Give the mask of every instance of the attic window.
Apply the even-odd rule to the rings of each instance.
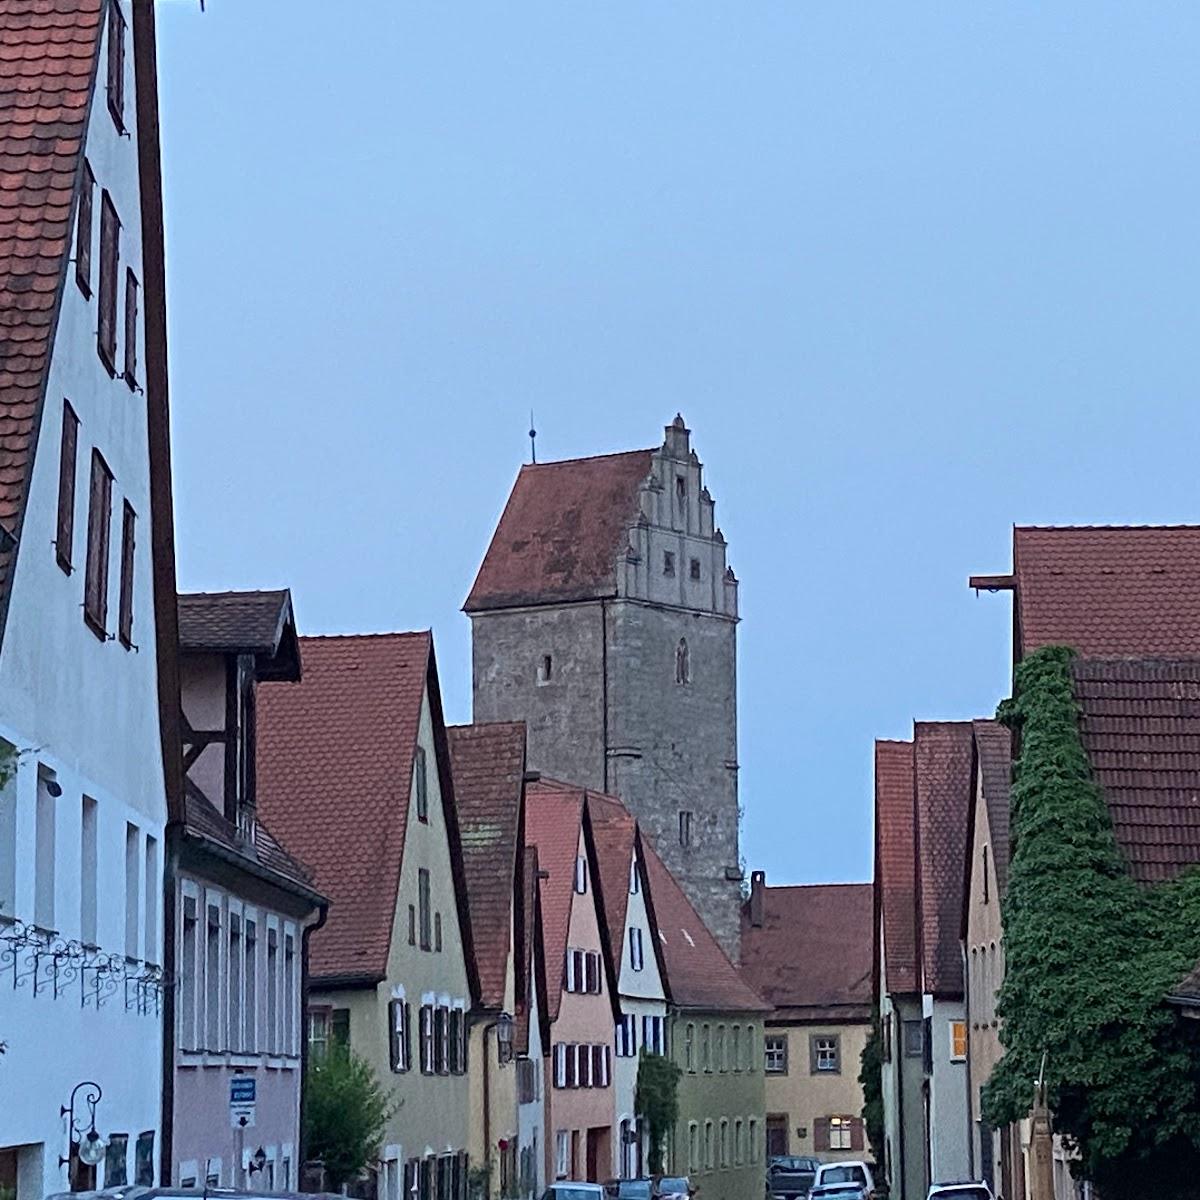
[[[629,894],[634,895],[638,894],[640,890],[640,882],[636,857],[631,864],[630,873],[629,890]]]
[[[574,881],[574,891],[578,894],[583,894],[587,893],[588,875],[587,859],[581,855],[576,858]]]
[[[414,768],[417,816],[419,821],[428,823],[428,799],[426,755],[423,747],[417,746]]]
[[[985,905],[990,902],[989,858],[988,846],[984,845],[982,849],[982,898]]]

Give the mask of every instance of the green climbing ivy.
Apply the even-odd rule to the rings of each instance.
[[[649,1138],[649,1167],[651,1175],[663,1172],[663,1154],[667,1136],[678,1118],[678,1101],[677,1090],[682,1071],[673,1061],[662,1055],[643,1050],[640,1058],[636,1085],[635,1106],[636,1114],[646,1122]]]
[[[858,1079],[862,1089],[864,1100],[862,1116],[868,1140],[876,1162],[880,1164],[884,1162],[885,1129],[882,1084],[883,1063],[880,1021],[877,1013],[872,1023],[872,1028],[862,1052]]]
[[[1072,650],[1051,646],[1029,656],[1016,668],[1014,698],[1000,705],[999,719],[1019,730],[1020,750],[1011,792],[1013,853],[1003,906],[1006,972],[998,1003],[1005,1053],[984,1090],[984,1117],[995,1127],[1027,1116],[1043,1053],[1055,1126],[1078,1153],[1077,1173],[1099,1184],[1107,1200],[1130,1197],[1190,1195],[1200,1164],[1200,1022],[1185,1020],[1164,999],[1200,957],[1200,872],[1191,871],[1171,882],[1147,889],[1131,879],[1117,844],[1108,811],[1082,745],[1071,675]]]

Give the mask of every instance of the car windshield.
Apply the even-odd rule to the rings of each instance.
[[[625,1180],[620,1182],[617,1194],[620,1200],[649,1200],[651,1193],[651,1185],[649,1180]]]
[[[660,1193],[665,1194],[687,1194],[689,1190],[686,1178],[680,1177],[664,1177],[661,1181],[659,1187]]]
[[[815,1200],[862,1200],[862,1189],[857,1186],[835,1186],[837,1187],[822,1188],[811,1193]]]
[[[990,1194],[987,1187],[959,1187],[939,1189],[930,1193],[930,1200],[991,1200]]]
[[[597,1200],[602,1194],[601,1189],[556,1185],[547,1195],[547,1200]]]
[[[856,1165],[826,1167],[821,1171],[821,1184],[860,1183],[866,1183],[863,1167]]]
[[[788,1171],[810,1171],[815,1170],[810,1159],[797,1157],[781,1156],[772,1160],[771,1164],[772,1168]]]

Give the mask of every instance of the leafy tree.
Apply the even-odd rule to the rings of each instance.
[[[392,1094],[384,1089],[367,1060],[340,1046],[332,1046],[323,1059],[309,1063],[304,1110],[304,1129],[307,1156],[324,1162],[329,1187],[334,1190],[355,1180],[368,1165],[377,1160],[387,1123],[396,1108]]]
[[[635,1108],[637,1115],[646,1121],[649,1135],[649,1165],[651,1174],[661,1174],[663,1170],[663,1156],[666,1137],[678,1118],[677,1085],[682,1073],[679,1067],[667,1057],[643,1049],[640,1057],[636,1087]]]
[[[882,1085],[882,1071],[883,1067],[880,1022],[877,1014],[872,1021],[872,1029],[863,1049],[858,1080],[863,1090],[864,1101],[862,1116],[868,1140],[877,1163],[883,1164],[885,1139]]]
[[[1057,1129],[1079,1154],[1078,1173],[1098,1184],[1106,1199],[1193,1196],[1200,1167],[1200,1022],[1183,1020],[1164,998],[1200,957],[1200,872],[1188,872],[1171,882],[1145,889],[1131,878],[1116,841],[1108,809],[1081,743],[1069,649],[1051,646],[1030,655],[1016,669],[1014,698],[1001,704],[1000,719],[1020,730],[1020,750],[1011,792],[1013,851],[1008,889],[1003,902],[1006,972],[997,1004],[1005,1053],[984,1090],[984,1118],[996,1127],[1027,1116],[1042,1057],[1046,1055],[1049,1098]]]

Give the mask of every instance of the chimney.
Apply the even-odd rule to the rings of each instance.
[[[754,871],[751,875],[751,887],[749,905],[750,923],[753,928],[759,928],[763,926],[764,915],[765,871]]]

